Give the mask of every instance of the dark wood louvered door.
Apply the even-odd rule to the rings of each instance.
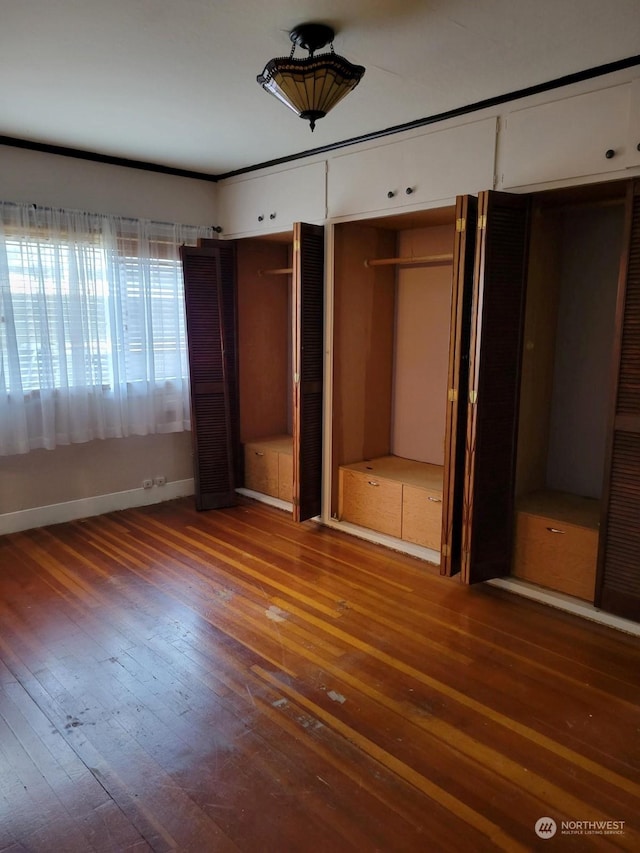
[[[603,495],[603,511],[600,528],[599,554],[595,605],[601,609],[640,622],[640,180],[629,185],[624,249],[621,266],[616,322],[616,338],[614,350],[613,402]]]
[[[473,293],[462,531],[462,580],[467,583],[478,582],[509,573],[512,559],[514,491],[522,337],[528,250],[530,201],[528,196],[488,191],[480,194],[478,201],[478,221]]]
[[[300,522],[320,514],[321,508],[324,338],[324,227],[295,222],[294,227],[293,268],[294,309],[293,314],[293,343],[294,396],[293,415],[293,519]]]
[[[181,254],[183,266],[191,390],[192,426],[196,506],[200,511],[235,504],[235,467],[237,459],[237,433],[238,427],[236,351],[235,268],[233,244],[212,247],[208,240],[206,245],[195,247],[182,247]]]
[[[442,541],[440,573],[449,576],[460,571],[462,507],[465,463],[465,448],[472,296],[473,292],[473,275],[477,221],[477,199],[472,196],[460,196],[456,202],[456,231],[454,241],[450,333],[448,373],[448,397],[445,426],[444,479],[442,514]]]

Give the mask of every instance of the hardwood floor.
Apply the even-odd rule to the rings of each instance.
[[[0,851],[228,851],[271,852],[563,850],[640,849],[640,643],[636,639],[484,586],[470,589],[438,576],[434,567],[308,522],[296,527],[283,512],[248,502],[232,509],[197,514],[187,499],[7,536],[0,540]],[[554,838],[538,838],[533,826],[543,815],[558,822]],[[575,821],[625,821],[617,835]]]

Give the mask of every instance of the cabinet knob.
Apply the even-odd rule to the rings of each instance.
[[[377,481],[371,480],[369,480],[367,481],[370,486],[379,487],[379,483]]]
[[[639,152],[640,150],[640,143],[638,143],[636,147]]]
[[[612,159],[615,155],[615,150],[613,149],[608,149],[605,153],[605,157],[608,159]]]
[[[213,230],[215,233],[221,233],[222,231],[222,227],[220,226],[215,226],[214,225]]]
[[[406,195],[411,195],[414,191],[415,190],[411,187],[407,187],[405,190]]]
[[[276,213],[274,212],[273,211],[270,215],[270,220],[274,220],[276,217]]]
[[[259,222],[262,222],[264,219],[264,214],[263,216],[262,214],[257,217]]]
[[[396,192],[392,190],[389,190],[387,193],[387,198],[391,199],[392,198],[396,195]]]

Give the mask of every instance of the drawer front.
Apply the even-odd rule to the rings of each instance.
[[[403,489],[402,528],[402,539],[426,547],[439,551],[441,547],[442,501],[442,493],[404,484]]]
[[[278,483],[279,479],[278,472],[278,453],[270,450],[265,449],[258,444],[246,444],[245,449],[245,487],[263,494],[278,497]]]
[[[340,469],[340,519],[398,538],[401,537],[402,484],[398,482],[388,481],[345,469]]]
[[[552,519],[520,512],[516,516],[515,550],[512,574],[517,577],[592,602],[594,597],[598,542],[598,530],[563,523]]]
[[[278,493],[278,497],[283,500],[291,503],[293,498],[293,456],[289,454],[278,453],[278,478],[279,484]]]

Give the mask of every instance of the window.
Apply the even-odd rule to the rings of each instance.
[[[22,453],[34,448],[112,437],[189,429],[189,395],[183,291],[179,246],[211,235],[209,229],[37,208],[31,206],[0,203],[0,454]]]

